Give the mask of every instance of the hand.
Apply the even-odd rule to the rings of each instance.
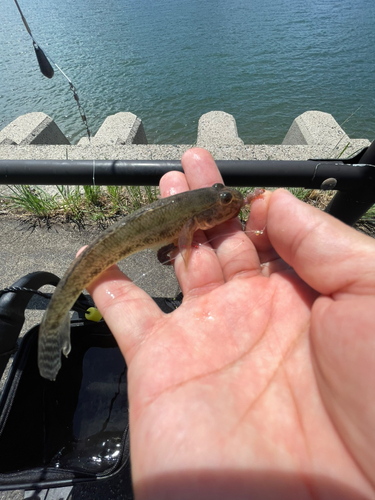
[[[237,218],[205,233],[196,233],[195,241],[212,242],[193,249],[187,270],[180,254],[175,259],[175,271],[184,295],[183,305],[171,314],[163,314],[150,297],[113,266],[99,277],[88,289],[119,344],[128,365],[132,472],[135,494],[137,499],[236,499],[375,498],[375,242],[330,216],[299,201],[286,191],[278,190],[254,201],[245,234]],[[211,185],[222,180],[211,155],[203,149],[191,149],[181,158],[185,173],[171,172],[162,178],[160,185],[162,196]],[[256,236],[255,231],[265,227],[264,234]]]

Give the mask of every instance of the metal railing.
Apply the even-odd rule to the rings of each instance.
[[[227,186],[246,187],[300,187],[310,189],[338,190],[326,209],[327,212],[348,224],[354,224],[375,202],[375,141],[355,157],[348,160],[332,159],[322,159],[298,161],[218,160],[217,165]],[[0,184],[37,185],[157,185],[162,175],[173,170],[182,171],[181,161],[175,160],[152,160],[148,161],[138,160],[0,160]]]

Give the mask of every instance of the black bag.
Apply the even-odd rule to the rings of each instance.
[[[0,490],[19,489],[43,489],[74,485],[73,491],[83,483],[96,482],[90,498],[101,498],[132,499],[129,446],[127,384],[127,366],[113,336],[104,322],[95,323],[82,318],[71,322],[71,336],[72,350],[68,358],[62,358],[62,367],[54,383],[40,377],[37,365],[37,341],[39,325],[31,329],[21,340],[8,375],[0,400]],[[24,287],[36,289],[46,284],[57,284],[59,278],[49,273],[31,273],[15,283],[0,299],[0,377],[10,356],[15,350],[18,336],[24,321],[24,311],[32,295]],[[76,308],[85,310],[88,306],[86,297],[82,296],[76,303]],[[72,499],[80,496],[71,495]]]

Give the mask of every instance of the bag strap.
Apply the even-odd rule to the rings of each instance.
[[[25,310],[30,300],[34,293],[32,289],[37,289],[45,285],[52,285],[56,286],[59,281],[58,277],[52,273],[39,271],[27,274],[18,280],[12,285],[13,291],[9,291],[3,294],[0,298],[0,377],[2,376],[10,356],[14,353],[17,347],[17,340],[21,331],[25,318]],[[31,289],[22,293],[18,293],[15,289],[19,287]]]

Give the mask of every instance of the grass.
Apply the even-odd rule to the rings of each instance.
[[[55,194],[54,196],[47,193],[42,189],[36,186],[22,185],[18,186],[8,186],[14,195],[5,198],[6,203],[12,207],[13,207],[34,215],[41,218],[45,218],[58,209],[59,205]]]
[[[6,209],[33,216],[39,219],[49,219],[58,218],[82,224],[86,221],[104,222],[116,217],[128,214],[147,204],[151,203],[158,198],[159,191],[157,187],[125,186],[109,186],[105,187],[93,186],[57,186],[57,193],[53,195],[36,186],[8,186],[13,194],[3,198]],[[289,188],[290,192],[299,199],[322,209],[326,206],[334,194],[334,191],[311,190],[302,188]],[[375,205],[361,219],[375,220]],[[241,212],[240,216],[243,221],[248,218],[249,208],[245,207]],[[238,188],[244,195],[248,193],[249,188]]]
[[[13,195],[3,197],[6,208],[24,214],[31,215],[40,219],[49,219],[58,217],[77,222],[81,222],[85,220],[100,221],[127,214],[132,212],[144,205],[151,203],[157,199],[159,191],[156,187],[124,186],[109,186],[105,187],[93,186],[56,186],[58,192],[52,195],[39,187],[33,186],[8,186]]]
[[[374,205],[365,213],[362,218],[365,219],[371,219],[375,220],[375,205]]]
[[[66,218],[70,218],[74,220],[81,220],[83,216],[82,205],[82,199],[80,191],[78,186],[73,187],[67,186],[57,186],[58,191],[60,195],[61,204],[59,208],[65,216]],[[52,217],[56,213],[52,212],[48,217]]]

